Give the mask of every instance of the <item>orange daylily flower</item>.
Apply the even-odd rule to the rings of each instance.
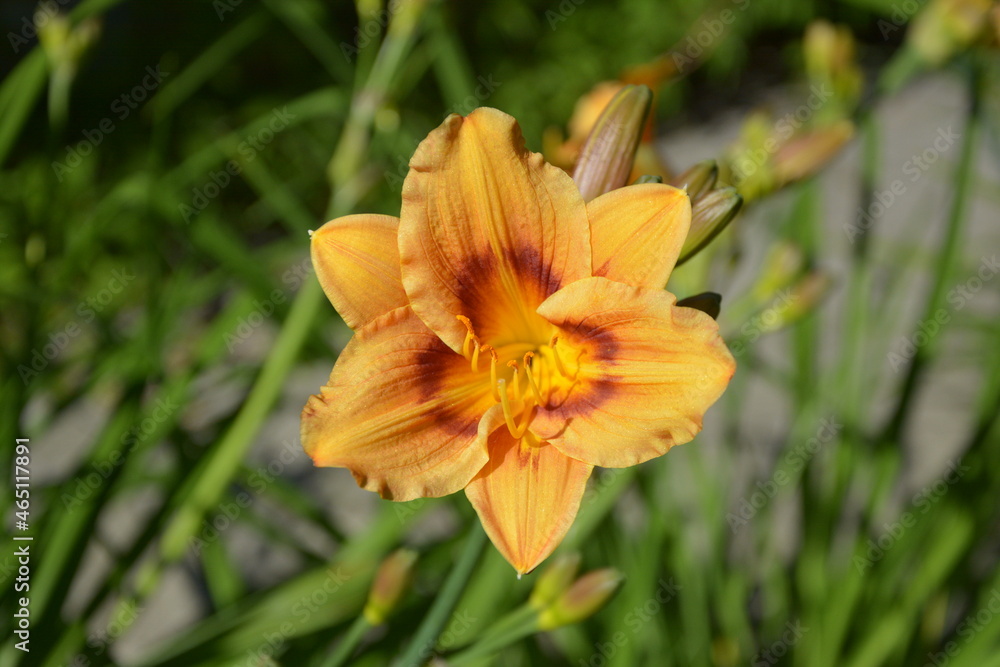
[[[312,259],[325,292],[355,334],[337,361],[328,383],[303,409],[301,431],[304,448],[317,465],[349,468],[360,486],[397,501],[442,496],[464,489],[494,544],[519,573],[530,572],[555,549],[573,522],[593,466],[627,467],[664,454],[673,445],[690,441],[700,429],[705,411],[723,393],[735,366],[712,318],[695,309],[676,306],[675,296],[663,290],[691,223],[687,193],[668,185],[646,184],[616,189],[585,204],[571,177],[526,149],[517,121],[496,109],[480,108],[466,117],[452,115],[423,141],[410,162],[400,218],[354,214],[329,222],[312,235]]]

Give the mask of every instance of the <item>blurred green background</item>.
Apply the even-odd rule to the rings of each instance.
[[[405,2],[293,0],[91,1],[1,4],[0,93],[0,503],[10,535],[30,534],[30,654],[16,649],[18,545],[8,537],[0,555],[3,665],[327,665],[346,652],[348,664],[377,665],[441,656],[457,665],[1000,665],[1000,297],[995,251],[1000,247],[1000,140],[996,7],[974,2],[766,0]],[[596,471],[576,524],[558,553],[580,552],[584,570],[614,567],[626,577],[617,595],[595,615],[571,626],[504,639],[501,619],[524,603],[539,574],[518,579],[492,548],[474,549],[475,516],[463,496],[393,505],[357,488],[344,470],[313,469],[298,443],[298,411],[324,380],[350,333],[320,292],[309,263],[307,230],[352,211],[397,214],[406,164],[418,142],[448,114],[491,105],[516,116],[533,151],[566,126],[580,97],[596,84],[705,40],[695,64],[658,87],[655,146],[675,171],[710,157],[732,164],[755,146],[751,110],[796,111],[818,81],[801,44],[807,27],[818,18],[847,27],[865,83],[837,118],[850,121],[854,139],[839,151],[807,150],[814,167],[755,196],[711,249],[678,271],[670,287],[683,297],[707,289],[724,295],[720,326],[738,361],[738,374],[694,443],[635,469]],[[377,563],[400,544],[419,550],[414,585],[387,624],[370,630],[357,623]],[[14,488],[17,438],[30,438],[30,529],[18,532]],[[911,18],[934,13],[915,39]]]

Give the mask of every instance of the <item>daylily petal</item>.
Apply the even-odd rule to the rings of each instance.
[[[494,406],[483,419],[483,429],[492,431],[489,441],[489,461],[466,488],[466,494],[478,514],[486,532],[498,550],[519,574],[530,572],[557,547],[573,523],[593,467],[589,464],[567,457],[549,443],[537,440],[530,432],[516,441],[505,427],[501,406]]]
[[[585,205],[570,176],[545,162],[540,155],[528,152],[515,119],[494,109],[480,108],[465,117],[452,115],[420,144],[410,163],[410,170],[404,184],[399,240],[403,284],[415,313],[456,352],[462,348],[467,329],[455,316],[468,317],[481,340],[497,347],[509,343],[544,339],[549,327],[534,313],[539,304],[565,284],[591,275],[589,231]]]
[[[479,435],[479,419],[493,403],[480,376],[472,373],[468,361],[453,352],[413,314],[408,306],[381,316],[357,332],[338,359],[327,385],[307,402],[302,414],[301,435],[304,449],[318,466],[349,467],[359,485],[394,501],[446,495],[462,489],[487,461],[486,435]]]
[[[569,285],[542,304],[538,312],[560,330],[559,338],[566,367],[575,380],[570,387],[554,390],[545,408],[538,410],[529,428],[540,438],[547,440],[566,455],[604,467],[627,467],[664,454],[673,445],[689,442],[701,428],[704,413],[722,394],[735,369],[735,362],[718,333],[718,326],[712,318],[696,309],[675,307],[676,298],[667,291],[638,288],[601,278],[592,278]]]
[[[391,216],[368,214],[343,216],[328,222],[311,235],[311,257],[318,279],[326,295],[349,327],[356,330],[378,317],[407,304],[400,276],[397,236],[399,220]]]
[[[685,191],[663,184],[641,184],[613,190],[589,202],[587,208],[591,229],[591,242],[593,253],[593,274],[638,287],[663,288],[676,262],[688,232],[691,220],[691,204]]]

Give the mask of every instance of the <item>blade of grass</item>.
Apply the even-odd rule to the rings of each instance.
[[[463,545],[461,553],[430,609],[398,661],[401,667],[421,667],[429,658],[447,621],[466,585],[487,541],[486,533],[477,521],[472,525]]]

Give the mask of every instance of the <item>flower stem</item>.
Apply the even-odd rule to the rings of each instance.
[[[527,604],[504,616],[472,646],[447,659],[449,667],[460,667],[473,664],[538,631],[538,611]]]
[[[336,647],[329,655],[325,661],[319,667],[339,667],[347,662],[353,654],[361,640],[367,631],[373,627],[363,615],[359,615],[352,624],[344,636]]]
[[[931,291],[928,296],[922,322],[937,318],[943,311],[947,280],[952,276],[958,260],[960,247],[959,240],[965,225],[973,182],[973,167],[975,161],[979,130],[982,122],[982,64],[973,56],[969,65],[969,112],[953,186],[954,193],[946,232],[937,261]],[[884,446],[893,446],[903,429],[906,419],[911,413],[910,404],[929,361],[933,356],[936,340],[932,338],[924,345],[918,346],[903,383],[895,410],[880,439]]]
[[[418,667],[424,663],[436,644],[438,638],[466,585],[486,543],[486,534],[477,521],[466,538],[460,557],[419,628],[398,663],[402,667]]]

